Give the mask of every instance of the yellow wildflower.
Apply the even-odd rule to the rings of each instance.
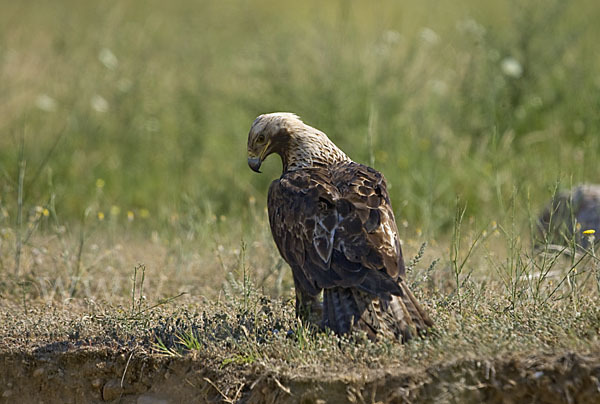
[[[104,220],[105,215],[104,214],[103,212],[98,212],[97,216],[100,221]]]
[[[104,187],[105,183],[105,181],[103,179],[99,178],[97,179],[95,184],[97,188],[102,189]]]
[[[591,235],[595,234],[595,230],[593,229],[588,229],[583,231],[583,234],[590,235]]]

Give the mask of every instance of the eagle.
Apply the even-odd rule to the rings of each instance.
[[[268,193],[268,217],[273,238],[281,255],[291,268],[295,287],[297,317],[306,322],[342,335],[357,330],[363,330],[371,340],[384,336],[406,341],[417,335],[423,335],[434,324],[406,284],[404,263],[396,224],[384,176],[375,169],[353,161],[321,131],[306,124],[294,113],[271,113],[258,116],[252,124],[248,137],[248,166],[258,173],[265,158],[274,152],[282,158],[283,174],[271,183]]]

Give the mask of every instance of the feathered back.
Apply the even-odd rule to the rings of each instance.
[[[405,339],[416,331],[421,332],[433,324],[404,283],[405,269],[395,221],[384,177],[376,170],[350,161],[323,167],[316,167],[284,173],[280,179],[273,182],[269,190],[268,208],[272,234],[281,254],[292,268],[297,289],[313,297],[324,289],[323,324],[341,334],[348,332],[355,324],[373,336],[384,333]]]

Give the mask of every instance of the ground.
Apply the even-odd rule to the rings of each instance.
[[[381,0],[377,5],[345,0],[326,2],[147,0],[87,2],[73,0],[0,2],[0,402],[357,402],[599,402],[600,270],[595,248],[584,251],[562,238],[539,239],[537,217],[555,193],[600,179],[599,70],[600,4],[597,0],[459,1]],[[268,184],[282,173],[276,157],[265,160],[261,176],[247,168],[246,145],[249,127],[258,114],[291,111],[326,133],[351,158],[380,170],[386,177],[412,289],[437,324],[428,336],[403,345],[390,341],[370,342],[362,334],[342,338],[309,329],[294,318],[292,275],[273,244],[265,210]]]
[[[68,286],[41,287],[44,281],[61,278],[56,272],[20,283],[8,276],[2,283],[0,345],[2,389],[0,396],[2,402],[46,400],[50,402],[236,402],[313,403],[488,402],[518,402],[571,403],[596,402],[600,397],[600,320],[595,278],[555,290],[554,285],[569,273],[592,274],[595,269],[590,256],[573,270],[567,258],[557,260],[540,287],[540,298],[534,299],[535,285],[525,275],[515,283],[521,295],[512,308],[509,290],[483,272],[474,271],[458,290],[452,286],[451,269],[422,264],[436,254],[406,243],[405,250],[415,252],[409,282],[437,323],[429,336],[404,344],[386,340],[372,342],[359,333],[345,339],[307,328],[295,318],[289,269],[281,264],[280,273],[266,274],[254,266],[255,259],[243,257],[246,247],[222,256],[225,266],[237,254],[237,269],[221,277],[217,295],[203,295],[186,278],[186,267],[195,268],[197,256],[181,257],[179,264],[165,264],[162,275],[172,282],[157,282],[157,274],[142,264],[135,265],[127,276],[115,280],[110,264],[122,263],[135,246],[141,252],[140,242],[124,242],[114,251],[120,262],[99,247],[94,254],[103,254],[97,261],[84,254],[83,259],[95,262],[96,267],[85,272],[79,280],[81,288],[70,296]],[[157,247],[147,253],[160,262],[170,262],[167,250]],[[281,278],[282,296],[266,296],[277,288],[269,278]],[[34,242],[47,244],[46,260],[58,244],[43,238]],[[35,256],[30,249],[23,257],[24,266],[33,265]],[[106,289],[113,279],[120,288]],[[258,278],[267,280],[260,287],[255,283]]]
[[[156,313],[139,328],[139,320],[123,319],[123,311],[112,309],[99,314],[96,309],[78,307],[77,303],[70,303],[63,307],[30,308],[25,314],[18,308],[4,309],[3,323],[0,377],[3,381],[0,401],[8,403],[17,399],[23,402],[71,402],[173,403],[181,402],[316,403],[493,402],[594,403],[600,396],[600,346],[593,344],[577,352],[566,349],[532,351],[526,354],[511,352],[490,356],[468,354],[458,360],[452,352],[450,358],[421,363],[417,358],[407,363],[393,363],[377,367],[370,357],[368,361],[354,361],[347,367],[344,362],[300,365],[288,363],[275,352],[272,357],[257,357],[252,362],[227,352],[228,339],[222,340],[222,351],[200,350],[181,355],[165,355],[158,352],[156,336],[173,333],[190,319],[190,312],[178,310]],[[58,322],[65,325],[60,336],[48,331]],[[274,345],[269,349],[276,349],[280,341],[267,338],[263,343]],[[8,312],[16,313],[16,317],[8,317]]]

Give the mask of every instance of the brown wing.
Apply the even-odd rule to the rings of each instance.
[[[374,295],[389,298],[389,294],[402,295],[402,290],[398,283],[399,279],[404,273],[404,266],[394,217],[383,176],[375,170],[353,162],[346,162],[330,167],[309,168],[286,173],[280,179],[273,182],[269,190],[268,205],[270,224],[275,241],[281,254],[292,268],[297,286],[301,287],[303,292],[315,296],[324,288],[341,287],[354,287]]]

